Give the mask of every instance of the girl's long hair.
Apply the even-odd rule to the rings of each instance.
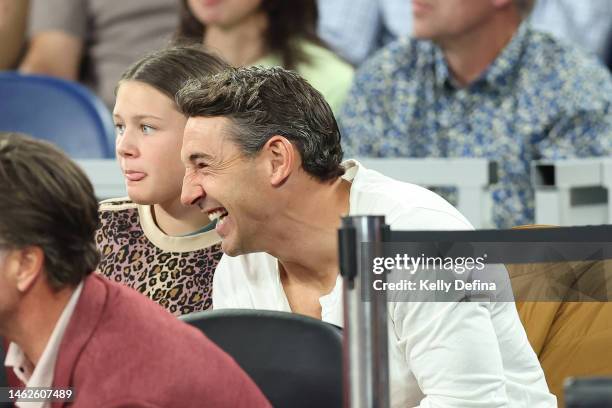
[[[280,56],[284,69],[295,69],[299,63],[310,63],[308,56],[304,54],[298,44],[298,40],[305,40],[324,47],[323,41],[319,37],[317,33],[318,7],[315,0],[263,0],[261,6],[268,18],[268,26],[265,34],[265,44],[268,52]],[[186,0],[181,0],[181,10],[179,26],[175,34],[175,39],[181,41],[202,42],[204,37],[205,25],[198,21],[190,10]]]

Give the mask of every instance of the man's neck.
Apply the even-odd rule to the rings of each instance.
[[[55,293],[46,287],[44,288],[38,288],[34,291],[29,292],[27,296],[23,301],[13,320],[14,324],[10,331],[6,336],[8,340],[17,344],[22,350],[30,362],[35,366],[37,365],[60,317],[76,288],[71,287],[65,288]]]
[[[205,47],[211,50],[219,52],[222,57],[231,65],[237,67],[251,65],[268,53],[264,39],[264,32],[267,27],[267,17],[265,13],[261,12],[247,17],[239,24],[229,27],[223,27],[211,25],[206,27],[203,42]]]
[[[436,41],[442,50],[449,67],[450,73],[455,81],[461,86],[467,86],[479,78],[501,53],[511,40],[521,22],[520,17],[515,13],[502,14],[491,19],[484,24],[473,29],[461,35],[457,35],[450,38]]]
[[[339,179],[323,188],[303,190],[303,194],[288,206],[288,211],[278,223],[285,226],[279,233],[269,252],[278,259],[282,282],[289,300],[291,304],[291,293],[296,294],[296,298],[301,298],[304,293],[310,293],[317,301],[320,296],[327,294],[333,289],[338,273],[337,231],[341,222],[341,216],[348,214],[349,210],[350,183],[343,179]]]

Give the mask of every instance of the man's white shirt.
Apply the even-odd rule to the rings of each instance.
[[[550,394],[538,359],[530,345],[513,303],[442,302],[388,302],[388,317],[391,407],[487,407],[519,407],[540,408],[557,407],[555,395]],[[453,207],[439,196],[419,186],[397,181],[365,168],[355,161],[350,160],[343,163],[346,172],[343,177],[351,183],[349,215],[385,215],[386,222],[394,230],[461,230],[472,229],[471,224]],[[277,259],[265,253],[255,253],[236,257],[223,256],[216,270],[213,282],[213,309],[238,308],[272,310],[292,312],[280,279]],[[343,327],[342,278],[338,276],[334,290],[320,298],[323,320]]]

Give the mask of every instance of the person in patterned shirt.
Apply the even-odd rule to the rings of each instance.
[[[346,156],[401,157],[477,157],[495,160],[499,163],[499,183],[492,191],[494,224],[504,228],[534,222],[534,194],[530,182],[530,162],[536,160],[610,155],[612,151],[612,82],[609,72],[594,58],[546,34],[533,30],[524,19],[532,5],[530,0],[473,0],[467,8],[462,0],[413,0],[414,38],[400,40],[386,47],[364,64],[358,73],[339,119]]]
[[[135,63],[123,74],[116,91],[116,103],[113,114],[117,133],[116,150],[118,161],[124,175],[129,197],[102,201],[99,212],[101,225],[96,234],[96,243],[101,254],[98,270],[102,275],[136,289],[160,304],[177,316],[210,308],[212,303],[212,281],[214,272],[222,254],[219,243],[220,239],[210,224],[208,216],[197,209],[185,207],[180,202],[182,181],[185,170],[180,159],[183,131],[187,118],[177,110],[173,97],[183,84],[191,78],[207,76],[221,71],[227,67],[224,62],[198,48],[179,46],[155,52]]]

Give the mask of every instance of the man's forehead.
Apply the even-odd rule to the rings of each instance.
[[[185,129],[185,136],[190,138],[203,137],[216,137],[224,135],[226,132],[228,123],[228,119],[221,117],[190,117],[187,121]]]
[[[187,122],[184,133],[182,153],[184,161],[192,161],[197,158],[209,158],[219,155],[224,149],[224,147],[228,142],[227,126],[228,120],[222,117],[190,117]]]

